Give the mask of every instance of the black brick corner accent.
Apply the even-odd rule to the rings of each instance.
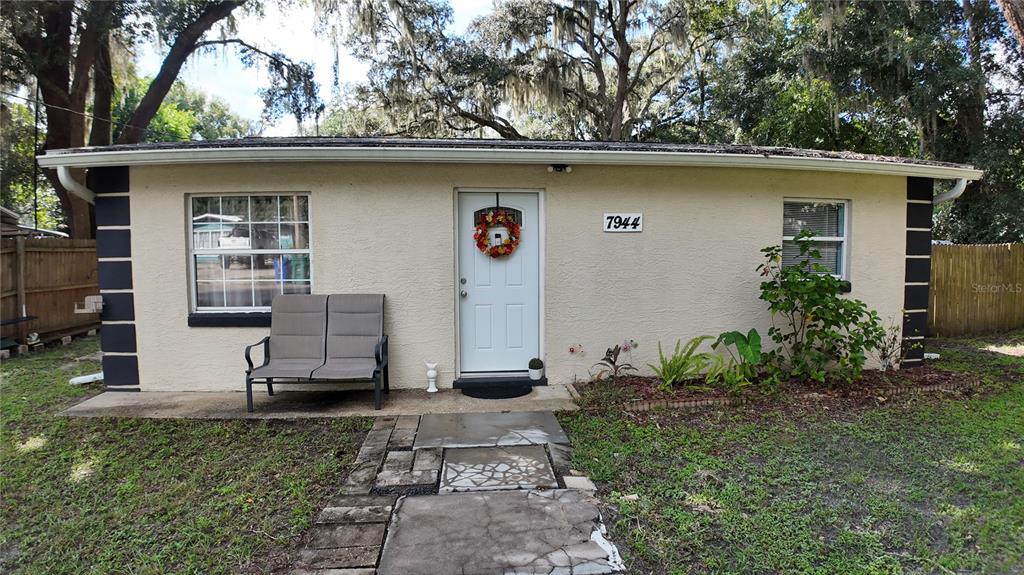
[[[906,242],[907,248],[906,255],[931,255],[931,241],[932,235],[930,231],[906,231]]]
[[[102,293],[103,301],[103,309],[101,315],[101,321],[134,321],[134,299],[132,293]]]
[[[136,356],[104,355],[103,360],[103,366],[104,382],[106,386],[139,386],[138,361]]]
[[[188,327],[271,327],[271,316],[270,312],[249,312],[245,313],[233,312],[235,313],[191,313],[188,317]]]
[[[101,337],[101,349],[105,352],[112,352],[133,353],[137,351],[136,336],[135,326],[132,324],[106,324],[101,327],[100,333]]]
[[[126,226],[130,225],[130,202],[128,196],[107,196],[97,195],[95,202],[96,226]]]
[[[908,228],[920,228],[931,229],[933,221],[933,206],[930,204],[907,203],[907,220],[906,224]]]
[[[915,283],[930,282],[930,258],[906,258],[905,271],[905,282]]]
[[[904,338],[911,337],[922,336],[926,335],[927,327],[927,311],[920,311],[922,312],[904,313],[903,322],[903,334]]]
[[[132,276],[132,261],[99,261],[97,265],[100,290],[132,289],[133,285]]]
[[[924,353],[924,344],[922,339],[910,339],[908,340],[904,340],[904,347],[903,351],[905,360],[919,360],[923,359]],[[910,365],[920,365],[920,361]]]
[[[98,229],[96,233],[97,258],[124,258],[131,257],[131,234],[130,230],[110,230]]]
[[[923,200],[932,201],[934,196],[934,181],[932,178],[912,177],[907,177],[907,200]]]
[[[124,193],[129,192],[129,168],[126,166],[115,166],[113,167],[97,167],[89,169],[87,175],[87,183],[89,188],[93,190],[96,194],[115,193]]]
[[[105,354],[103,358],[104,383],[109,391],[139,391],[138,358],[134,355],[108,355],[112,353],[137,353],[136,329],[134,324],[116,324],[105,323],[100,329],[101,349]],[[87,184],[97,195],[95,203],[95,226],[130,226],[130,201],[128,197],[103,195],[130,192],[130,169],[126,166],[91,168],[87,174]],[[124,229],[97,229],[96,242],[98,281],[100,290],[129,290],[133,288],[132,261],[102,261],[107,258],[131,258],[131,231]],[[102,294],[104,306],[100,319],[106,321],[134,321],[134,295],[128,292]]]
[[[913,313],[904,312],[902,328],[904,361],[900,367],[915,367],[922,364],[924,349],[924,339],[919,339],[927,334],[930,272],[931,262],[930,257],[906,257],[905,262],[905,284],[923,284],[923,285],[904,285],[904,310],[920,310]],[[931,256],[933,213],[934,180],[930,178],[907,177],[906,256]],[[911,227],[928,231],[910,231]]]
[[[905,285],[905,292],[904,309],[911,310],[928,308],[929,290],[929,286],[925,285]]]

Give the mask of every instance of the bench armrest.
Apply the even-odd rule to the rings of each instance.
[[[253,345],[246,346],[244,354],[248,366],[246,372],[249,373],[255,368],[251,356],[251,350],[256,347],[262,345],[263,347],[263,363],[260,367],[265,366],[269,361],[269,346],[270,336],[266,336],[261,340]]]
[[[380,368],[387,365],[388,361],[388,335],[383,335],[375,347],[375,357],[378,368]]]

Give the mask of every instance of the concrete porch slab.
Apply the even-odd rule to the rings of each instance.
[[[553,490],[549,491],[509,491],[466,493],[400,499],[392,519],[377,571],[379,575],[421,575],[472,573],[477,575],[582,574],[606,574],[623,570],[622,562],[614,545],[606,539],[596,499],[579,491]]]
[[[506,413],[439,413],[423,415],[412,449],[434,448],[439,447],[452,448],[506,446],[518,445],[569,444],[568,438],[551,411],[519,411]],[[515,401],[511,400],[491,400],[496,401]]]
[[[106,392],[86,400],[64,411],[62,415],[82,417],[123,417],[207,419],[281,419],[428,414],[441,413],[565,410],[573,410],[577,408],[565,386],[536,386],[531,393],[519,398],[496,400],[475,399],[462,395],[459,390],[446,389],[433,394],[420,390],[394,390],[385,397],[383,410],[373,410],[372,391],[287,391],[287,386],[280,386],[272,398],[258,390],[254,393],[255,413],[246,413],[245,396],[243,392],[167,392],[153,391],[131,392]]]

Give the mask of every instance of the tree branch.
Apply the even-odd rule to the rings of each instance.
[[[517,140],[526,138],[506,120],[499,117],[486,117],[464,109],[452,101],[447,104],[458,116],[471,121],[481,126],[491,128],[503,138]]]
[[[295,64],[291,61],[282,57],[278,54],[271,53],[261,49],[240,39],[232,38],[233,39],[213,40],[204,41],[196,43],[195,49],[199,49],[205,47],[217,45],[235,45],[240,46],[245,49],[260,55],[282,66],[291,66]]]
[[[125,127],[118,139],[118,143],[139,143],[144,135],[144,130],[152,120],[177,77],[183,64],[196,48],[202,36],[218,22],[228,17],[231,12],[243,4],[246,0],[225,0],[207,7],[202,14],[179,34],[163,62],[160,70],[150,85],[138,106],[127,122]]]

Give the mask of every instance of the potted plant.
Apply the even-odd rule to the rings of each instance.
[[[544,364],[542,360],[538,358],[532,358],[528,364],[529,378],[533,381],[538,381],[542,379],[544,375]]]

